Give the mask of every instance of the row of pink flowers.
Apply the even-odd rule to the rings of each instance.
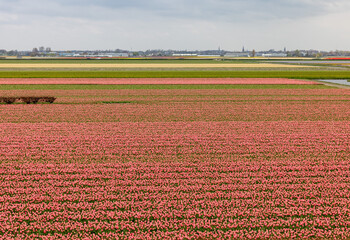
[[[289,97],[293,98],[300,97],[328,97],[332,99],[335,99],[339,97],[347,97],[349,100],[350,92],[346,89],[113,89],[95,89],[73,90],[57,90],[44,89],[40,90],[0,90],[0,96],[21,95],[25,96],[28,95],[32,96],[37,95],[50,95],[62,97],[79,97],[83,98],[108,96],[113,97],[117,97],[121,96],[126,97],[149,97],[151,98],[155,96],[160,97],[189,97],[193,96],[206,98],[209,97],[243,97],[250,98],[270,96],[271,97]]]
[[[325,101],[326,103],[330,101],[341,101],[350,100],[350,92],[345,89],[328,89],[330,90],[311,89],[306,91],[301,89],[283,89],[279,90],[273,89],[214,89],[210,90],[200,89],[189,89],[169,90],[163,89],[153,90],[138,90],[123,89],[119,90],[14,90],[8,91],[4,90],[0,91],[0,96],[57,96],[55,103],[87,103],[116,102],[163,102],[186,102],[203,101],[222,102],[263,101]]]
[[[243,156],[253,158],[260,156],[272,158],[298,157],[348,157],[350,150],[350,122],[294,122],[288,122],[208,122],[142,123],[82,123],[78,124],[66,123],[6,123],[0,124],[0,161],[58,161],[62,162],[89,161],[95,160],[104,161],[143,159],[159,159],[186,158],[190,156],[201,156],[205,159],[211,157],[238,158]]]
[[[256,161],[232,161],[223,159],[214,161],[192,158],[185,161],[112,163],[108,164],[21,164],[13,163],[1,165],[0,172],[0,236],[7,238],[63,237],[67,238],[120,237],[131,239],[190,238],[208,237],[225,239],[230,238],[294,238],[303,237],[334,238],[349,237],[350,206],[350,193],[349,189],[350,165],[347,160],[318,159],[319,161],[284,159],[267,161],[263,158],[257,156]]]
[[[0,84],[114,84],[144,84],[190,84],[288,84],[307,85],[311,85],[320,84],[320,83],[312,81],[292,79],[282,78],[26,78],[14,78],[10,79],[6,78],[0,78]]]
[[[266,104],[271,105],[272,101],[275,104],[288,103],[291,105],[297,102],[301,103],[306,101],[313,104],[308,108],[319,108],[322,104],[321,108],[325,108],[328,104],[333,103],[348,105],[344,102],[350,100],[350,92],[345,89],[311,89],[306,91],[301,89],[283,89],[279,90],[275,89],[213,89],[209,90],[205,89],[190,89],[168,90],[164,89],[140,90],[120,89],[122,90],[14,90],[8,91],[4,90],[0,91],[0,96],[53,96],[57,97],[55,104],[95,104],[107,102],[113,103],[140,103],[138,104],[168,102],[184,104],[190,104],[194,102],[209,102],[218,104],[223,103],[228,107],[227,103],[230,103],[233,109],[242,115],[248,113],[240,111],[243,109],[235,109],[238,104],[246,103],[247,104],[265,104],[262,108],[266,108]],[[25,109],[16,111],[14,107],[13,111],[24,113]],[[304,107],[299,107],[299,111]],[[52,107],[52,112],[56,109]],[[27,119],[32,119],[29,115]],[[199,108],[194,105],[193,108]],[[4,113],[6,113],[5,106]],[[299,112],[297,115],[301,116]]]
[[[336,101],[276,101],[272,100],[238,101],[203,101],[160,101],[132,102],[124,104],[64,104],[42,105],[0,105],[0,123],[39,122],[131,122],[183,122],[204,121],[208,122],[213,121],[350,121],[350,106],[348,101],[334,100]]]

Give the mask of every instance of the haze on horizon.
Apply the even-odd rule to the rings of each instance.
[[[350,50],[350,26],[348,22],[350,14],[350,1],[345,0],[196,0],[43,0],[0,0],[0,49],[7,49],[30,50],[34,47],[42,46],[50,47],[54,50],[85,49],[119,49],[134,50],[161,49],[195,50],[214,49],[219,48],[227,50],[239,50],[244,46],[248,49],[266,50],[271,49],[307,49],[330,50]]]

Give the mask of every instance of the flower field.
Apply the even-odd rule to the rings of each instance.
[[[319,84],[321,83],[310,81],[293,79],[281,78],[103,78],[99,79],[93,78],[72,78],[74,79],[66,78],[22,78],[12,79],[0,78],[0,84],[67,84],[108,84],[106,85],[115,84],[147,84],[145,85],[154,84],[220,84],[289,84],[308,85],[312,85]]]
[[[318,162],[303,160],[282,160],[268,161],[262,159],[258,162],[224,160],[208,161],[201,159],[196,162],[192,160],[185,162],[157,162],[153,163],[137,162],[106,164],[46,164],[4,165],[1,169],[1,181],[2,195],[0,199],[1,215],[1,229],[4,238],[47,237],[64,239],[77,238],[125,238],[129,239],[194,238],[343,238],[349,236],[349,198],[349,161],[334,161],[327,159]]]
[[[55,103],[48,105],[0,104],[0,239],[212,239],[273,239],[310,238],[321,239],[350,238],[350,92],[346,89],[161,89],[69,90],[0,90],[1,96],[22,95],[48,95],[57,97]]]
[[[67,68],[76,69],[84,69],[115,68],[115,69],[122,68],[133,69],[137,68],[148,69],[163,69],[190,68],[196,69],[201,68],[205,69],[210,68],[292,68],[310,68],[310,66],[303,65],[299,65],[271,63],[213,63],[198,63],[187,63],[183,64],[175,63],[168,64],[164,63],[160,64],[144,63],[124,63],[120,64],[116,63],[88,63],[90,64],[82,63],[78,64],[74,63],[17,63],[0,63],[0,68],[15,69],[24,69],[28,68],[35,69],[57,69],[62,68],[69,69]]]
[[[211,160],[220,159],[238,159],[242,157],[253,160],[257,159],[292,158],[299,159],[306,156],[316,159],[323,157],[331,159],[336,156],[343,160],[349,157],[350,143],[350,121],[335,122],[331,123],[324,121],[307,122],[287,121],[261,122],[212,122],[161,122],[85,123],[70,124],[66,123],[6,123],[0,124],[0,142],[2,150],[0,157],[1,162],[73,162],[112,162],[140,160],[154,161],[163,160],[190,160],[194,158]]]
[[[167,69],[138,69],[118,71],[96,71],[99,69],[87,69],[83,71],[80,69],[70,69],[69,71],[66,69],[55,70],[45,69],[38,69],[34,71],[30,69],[12,71],[5,68],[0,72],[0,78],[5,78],[9,79],[18,78],[280,78],[303,79],[349,79],[350,75],[349,71],[340,70],[334,71],[334,69],[329,70],[325,69],[321,70],[320,68],[315,66],[314,68],[298,69],[300,68],[287,68],[283,69],[275,68],[258,68],[261,70],[259,71],[253,68],[249,69],[233,70],[226,69],[226,71],[219,68],[215,69],[210,69],[202,68],[199,72],[199,68],[183,69],[175,69],[171,70]]]
[[[304,100],[297,101],[293,99],[284,101],[262,100],[240,100],[236,101],[228,100],[222,100],[210,101],[194,99],[192,100],[174,101],[168,100],[169,102],[156,100],[143,102],[122,101],[110,102],[99,104],[94,103],[90,104],[72,104],[30,105],[0,105],[0,123],[6,123],[11,122],[16,123],[31,122],[29,123],[52,122],[72,122],[76,123],[91,122],[185,122],[203,121],[207,122],[216,121],[319,121],[350,121],[350,112],[348,100],[336,100],[327,102],[327,100],[316,100],[312,101]]]

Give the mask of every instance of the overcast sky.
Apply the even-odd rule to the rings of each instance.
[[[0,0],[0,49],[11,49],[30,50],[34,47],[45,46],[50,47],[54,50],[87,49],[124,49],[129,50],[168,49],[197,50],[221,48],[227,50],[239,50],[244,46],[248,49],[264,50],[273,49],[279,50],[284,48],[291,49],[350,50],[350,0]]]

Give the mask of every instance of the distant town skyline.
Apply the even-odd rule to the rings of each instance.
[[[86,50],[122,48],[130,51],[137,50],[144,51],[150,49],[198,50],[215,49],[219,46],[223,49],[230,51],[240,51],[243,45],[246,49],[266,50],[273,49],[279,50],[288,49],[316,49],[322,51],[350,50],[350,27],[348,20],[350,13],[350,2],[345,0],[198,0],[51,0],[0,0],[0,49],[7,49],[30,50],[35,46],[45,45],[57,50],[71,50],[75,49]]]
[[[26,57],[47,57],[51,58],[53,57],[60,58],[58,57],[100,58],[102,57],[107,58],[130,57],[197,57],[195,56],[204,57],[270,57],[311,57],[315,58],[332,57],[350,57],[350,51],[331,51],[307,50],[293,50],[289,51],[285,48],[282,50],[277,50],[271,49],[266,51],[262,51],[253,49],[247,49],[243,47],[241,51],[229,51],[220,48],[212,50],[170,50],[157,49],[142,51],[130,51],[121,49],[109,50],[54,50],[49,47],[39,46],[41,47],[34,47],[31,51],[27,50],[27,51],[12,50],[8,51],[0,48],[0,59],[3,59],[7,57],[15,57],[19,58]]]

